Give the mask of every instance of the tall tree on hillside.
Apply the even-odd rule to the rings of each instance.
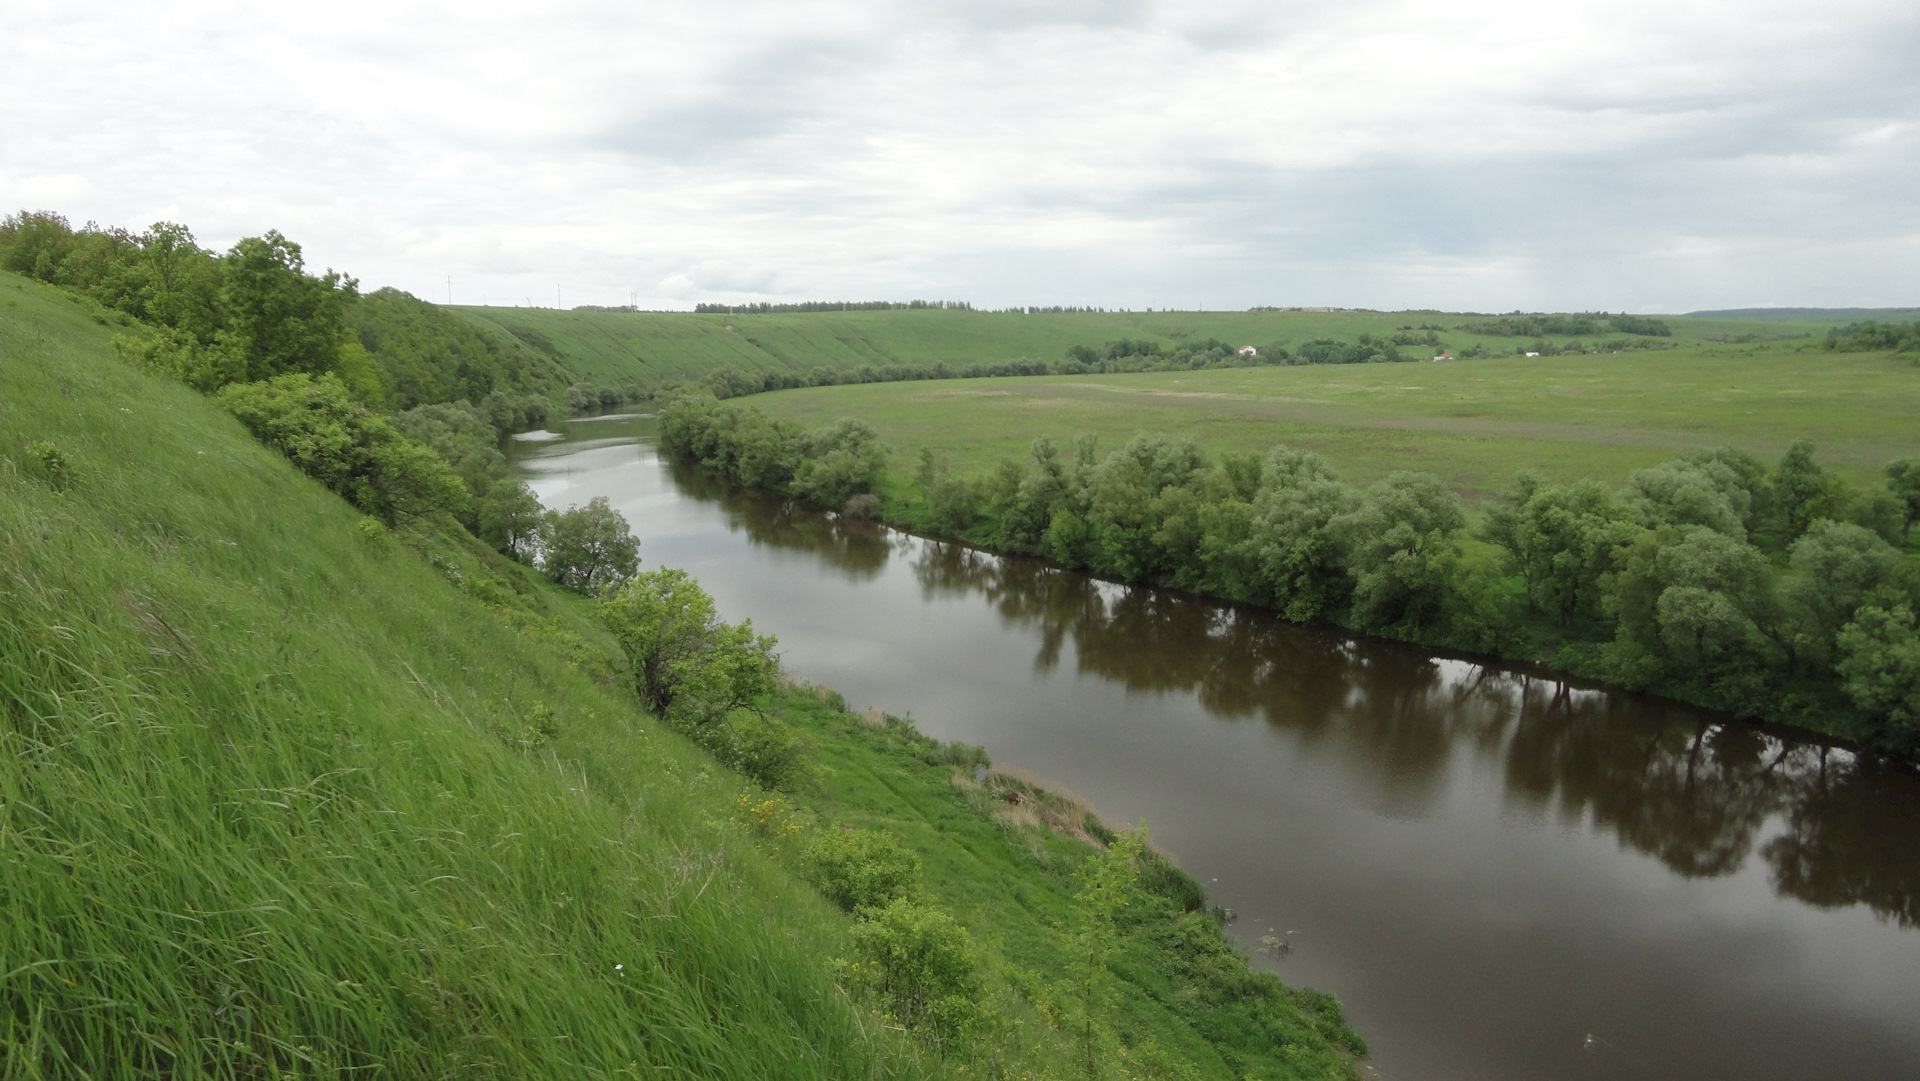
[[[318,278],[306,273],[300,246],[274,230],[261,237],[242,238],[226,255],[222,300],[226,311],[228,337],[242,362],[245,380],[259,380],[293,372],[321,373],[342,367],[342,349],[352,340],[345,319],[347,307],[357,296],[357,281],[330,270]]]

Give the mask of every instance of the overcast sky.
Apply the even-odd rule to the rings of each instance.
[[[161,219],[188,223],[207,247],[276,227],[305,246],[309,261],[431,299],[489,303],[690,305],[697,300],[952,298],[992,307],[1022,304],[1235,308],[1264,304],[1402,308],[1679,311],[1744,305],[1920,305],[1920,3],[1910,0],[1459,2],[807,2],[200,4],[7,2],[0,10],[0,203],[137,228]]]

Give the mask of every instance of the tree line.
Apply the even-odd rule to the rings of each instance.
[[[1825,350],[1847,352],[1874,351],[1920,352],[1920,322],[1898,323],[1885,323],[1867,321],[1832,329],[1821,343]]]
[[[883,464],[863,477],[867,491],[892,491],[889,519],[1001,551],[1039,555],[1098,575],[1269,606],[1294,621],[1335,623],[1382,636],[1435,646],[1548,661],[1558,668],[1755,717],[1798,721],[1908,754],[1920,748],[1920,571],[1901,549],[1920,517],[1920,458],[1888,463],[1885,485],[1861,492],[1817,463],[1811,442],[1797,442],[1774,464],[1732,447],[1691,453],[1636,473],[1618,490],[1591,480],[1557,484],[1526,472],[1472,528],[1465,503],[1435,475],[1402,470],[1364,488],[1347,484],[1319,454],[1281,446],[1266,454],[1207,454],[1192,440],[1144,433],[1103,454],[1091,435],[1067,447],[1041,436],[1024,460],[1005,459],[984,475],[961,476],[925,451],[911,476],[888,489]],[[684,394],[662,410],[663,447],[748,484],[805,496],[790,481],[803,458],[799,431],[747,408]]]
[[[1663,320],[1652,317],[1600,312],[1571,314],[1514,313],[1484,322],[1461,324],[1457,329],[1490,336],[1542,338],[1551,335],[1581,337],[1608,334],[1620,334],[1654,337],[1672,337],[1672,327]]]
[[[973,310],[970,303],[963,301],[944,301],[914,300],[902,301],[813,301],[782,303],[761,302],[741,304],[699,303],[694,308],[695,314],[769,314],[893,310]]]

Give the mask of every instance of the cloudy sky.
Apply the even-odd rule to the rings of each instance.
[[[209,247],[276,227],[305,245],[310,262],[436,299],[497,304],[689,306],[697,300],[951,297],[990,307],[1024,304],[1237,308],[1261,304],[1406,308],[1677,311],[1743,305],[1920,305],[1920,5],[1910,0],[1565,0],[1561,3],[1003,0],[422,4],[45,3],[11,0],[0,11],[0,204],[131,226],[181,220]]]

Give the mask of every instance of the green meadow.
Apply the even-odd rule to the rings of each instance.
[[[1211,451],[1264,452],[1277,443],[1319,451],[1348,479],[1367,483],[1399,468],[1435,472],[1472,501],[1484,499],[1507,485],[1518,468],[1534,466],[1556,481],[1590,477],[1611,484],[1680,452],[1729,444],[1773,460],[1798,438],[1815,440],[1822,461],[1861,485],[1877,485],[1884,462],[1920,451],[1920,370],[1907,355],[1827,352],[1804,344],[1689,347],[1667,351],[1529,358],[1508,356],[1446,362],[1268,367],[1169,373],[903,382],[798,389],[754,396],[754,407],[810,426],[851,415],[873,423],[895,455],[897,483],[924,446],[964,473],[980,472],[1002,457],[1022,457],[1034,436],[1049,435],[1066,445],[1081,433],[1098,433],[1109,448],[1142,431],[1193,436]]]

